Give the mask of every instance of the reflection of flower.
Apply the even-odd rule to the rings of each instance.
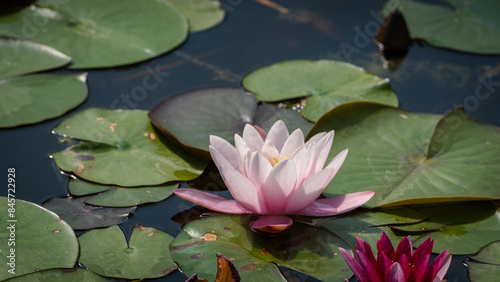
[[[339,248],[343,257],[353,272],[360,282],[390,281],[399,282],[435,282],[442,281],[448,269],[451,262],[451,254],[446,250],[439,254],[432,263],[428,266],[433,246],[433,240],[427,239],[413,252],[411,237],[407,236],[400,242],[395,252],[390,240],[383,231],[381,237],[377,244],[378,255],[376,260],[372,252],[370,245],[357,237],[357,246],[353,247],[354,259],[344,248]]]
[[[229,199],[197,190],[185,188],[175,189],[174,193],[180,197],[215,211],[236,214],[252,213],[264,215],[253,223],[252,227],[263,231],[277,233],[291,226],[292,220],[285,215],[327,216],[348,212],[367,202],[375,193],[374,191],[359,192],[328,198],[317,199],[324,189],[333,178],[343,163],[347,154],[347,149],[341,152],[323,169],[333,141],[333,131],[320,133],[315,135],[304,144],[304,134],[299,128],[290,135],[283,121],[277,121],[266,134],[262,129],[246,124],[242,136],[235,135],[235,147],[225,140],[216,136],[210,136],[210,153],[224,181],[234,200]]]

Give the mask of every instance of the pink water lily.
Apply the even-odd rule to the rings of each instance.
[[[175,195],[215,211],[234,214],[245,214],[249,213],[263,215],[252,224],[253,228],[268,232],[278,233],[291,226],[293,220],[285,215],[329,216],[347,212],[360,206],[369,200],[375,193],[374,191],[359,192],[328,198],[316,199],[337,173],[346,158],[347,150],[341,152],[324,168],[332,144],[334,135],[334,131],[318,133],[305,142],[303,133],[299,128],[290,135],[283,121],[277,121],[271,128],[268,133],[257,127],[247,124],[244,129],[242,136],[235,135],[235,147],[227,141],[217,136],[210,136],[210,154],[234,200],[194,189],[182,188],[174,190]]]
[[[395,251],[390,240],[386,234],[382,232],[381,238],[377,243],[378,254],[376,259],[369,244],[357,237],[357,246],[353,249],[354,258],[344,248],[339,248],[344,259],[360,282],[422,282],[438,282],[443,281],[445,275],[450,265],[452,256],[447,249],[440,253],[429,266],[430,257],[432,252],[433,242],[429,236],[414,252],[410,235],[406,237],[398,244],[396,251]]]

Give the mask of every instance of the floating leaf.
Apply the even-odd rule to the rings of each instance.
[[[249,123],[259,126],[267,131],[274,122],[280,119],[284,120],[290,130],[300,128],[306,133],[313,125],[302,119],[298,113],[289,109],[278,108],[267,104],[259,106],[257,101],[252,95],[240,88],[221,87],[199,89],[179,94],[166,98],[154,107],[149,113],[152,123],[168,136],[177,140],[182,144],[204,156],[208,156],[209,136],[216,135],[233,143],[235,133],[241,134],[245,125]]]
[[[401,240],[401,238],[395,235],[387,226],[398,226],[404,224],[408,224],[417,223],[423,221],[427,216],[409,207],[397,207],[395,208],[390,208],[367,210],[358,210],[357,212],[344,216],[329,218],[314,219],[313,223],[318,226],[325,228],[341,238],[349,244],[351,249],[357,244],[356,237],[358,237],[369,243],[372,247],[376,247],[377,242],[381,236],[381,231],[385,231],[388,236],[395,241]]]
[[[0,246],[0,252],[2,255],[2,270],[0,273],[0,280],[22,275],[42,270],[54,268],[72,268],[78,257],[78,242],[74,233],[70,226],[59,218],[56,214],[46,209],[35,204],[20,200],[8,199],[4,197],[0,197],[0,219],[4,226],[0,230],[0,239],[2,243]],[[13,268],[14,274],[8,271]],[[13,262],[13,266],[8,264]]]
[[[310,120],[315,121],[328,111],[340,104],[352,101],[363,100],[378,102],[398,106],[398,99],[391,87],[388,79],[383,79],[368,73],[363,69],[348,63],[330,60],[311,61],[307,60],[297,60],[278,63],[255,70],[244,78],[243,84],[246,89],[256,94],[257,99],[268,102],[273,102],[298,98],[309,97],[303,110],[303,116]]]
[[[184,273],[195,273],[209,281],[214,281],[217,270],[217,260],[214,255],[218,252],[229,258],[237,269],[241,277],[241,281],[286,281],[276,265],[278,265],[301,272],[325,281],[339,281],[347,276],[348,268],[338,251],[338,247],[347,248],[346,244],[340,239],[324,229],[296,223],[292,226],[291,230],[275,236],[269,236],[269,234],[255,232],[250,229],[252,218],[247,216],[217,216],[199,220],[193,221],[184,226],[182,231],[171,244],[172,257]]]
[[[426,215],[428,219],[422,222],[396,227],[398,231],[407,232],[412,235],[415,247],[430,236],[435,240],[434,245],[434,252],[440,252],[447,249],[454,254],[468,254],[477,252],[479,248],[500,238],[500,213],[495,205],[490,202],[465,202],[463,203],[456,203],[426,206],[415,206],[414,208],[419,212]]]
[[[13,282],[42,282],[65,281],[93,282],[103,282],[108,280],[95,274],[87,269],[77,268],[71,269],[53,269],[42,271],[36,272],[11,279],[6,281]]]
[[[220,23],[224,19],[225,11],[221,7],[220,1],[214,0],[199,0],[195,1],[177,0],[167,0],[171,3],[183,13],[187,17],[189,24],[190,28],[190,32],[196,32],[208,29]]]
[[[97,207],[84,204],[89,197],[81,197],[77,198],[67,197],[65,198],[52,198],[43,203],[43,206],[48,209],[55,212],[75,230],[82,230],[108,226],[118,224],[123,222],[128,219],[129,214],[135,211],[136,207],[118,208]]]
[[[186,18],[167,1],[122,0],[118,6],[112,1],[90,0],[55,2],[51,0],[39,0],[33,4],[13,14],[7,15],[0,18],[0,34],[30,39],[53,47],[72,57],[73,61],[71,68],[94,68],[114,66],[129,64],[145,60],[162,54],[176,47],[186,39],[188,32],[188,26]]]
[[[87,98],[86,74],[67,75],[47,74],[36,74],[34,75],[13,77],[0,80],[0,128],[5,127],[11,127],[38,122],[59,116],[82,103]]]
[[[482,54],[500,54],[500,42],[497,40],[500,36],[500,18],[497,16],[500,11],[500,3],[495,0],[473,1],[451,0],[447,0],[448,7],[440,5],[427,4],[416,1],[400,0],[388,0],[383,9],[385,16],[395,9],[399,9],[403,15],[409,28],[411,37],[418,39],[422,39],[435,46],[459,51]]]
[[[87,195],[99,193],[90,197],[85,201],[87,204],[100,206],[113,207],[128,207],[148,203],[161,201],[172,195],[172,190],[178,188],[177,184],[168,186],[146,187],[138,187],[130,188],[115,186],[110,186],[100,185],[84,181],[71,179],[68,185],[68,189],[72,195],[77,196]]]
[[[114,226],[103,229],[97,229],[89,231],[79,237],[81,251],[79,260],[81,264],[96,273],[103,276],[130,279],[140,279],[162,277],[177,269],[177,267],[171,258],[167,249],[174,238],[158,229],[137,225],[133,230],[128,245],[122,231],[118,226]]]
[[[480,250],[478,254],[468,257],[472,259],[465,262],[469,268],[468,270],[469,274],[470,281],[495,281],[500,275],[500,256],[498,255],[500,252],[500,241],[496,241],[486,246]]]
[[[16,38],[0,37],[0,79],[13,76],[36,72],[55,68],[63,66],[67,64],[71,61],[71,58],[62,53],[57,50],[45,45],[35,42]]]
[[[455,201],[499,199],[498,186],[500,179],[497,166],[500,161],[500,132],[499,128],[481,124],[473,120],[460,109],[456,109],[440,119],[438,115],[412,113],[384,105],[366,102],[355,102],[339,106],[323,116],[309,133],[309,137],[319,132],[335,130],[335,138],[330,158],[346,148],[350,149],[348,157],[336,176],[323,192],[328,195],[351,193],[357,191],[376,190],[376,195],[366,204],[370,206],[387,205],[399,205]]]
[[[169,140],[160,140],[147,117],[147,112],[142,110],[111,110],[95,108],[91,108],[78,113],[66,119],[54,129],[56,133],[78,139],[89,141],[71,147],[65,150],[52,154],[59,168],[65,171],[71,171],[80,177],[98,183],[128,186],[156,185],[172,181],[193,179],[199,175],[208,162],[194,156]]]

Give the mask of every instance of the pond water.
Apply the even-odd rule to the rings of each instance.
[[[398,69],[392,72],[384,68],[376,44],[372,41],[360,44],[360,34],[372,34],[370,27],[378,22],[374,15],[385,1],[311,0],[274,1],[289,9],[291,13],[285,14],[252,0],[221,0],[228,14],[221,24],[209,30],[190,35],[187,41],[178,48],[160,57],[132,66],[108,69],[88,70],[89,97],[82,105],[63,116],[37,124],[10,129],[0,130],[0,142],[2,150],[0,171],[6,172],[8,167],[16,167],[17,198],[40,204],[52,197],[62,197],[68,194],[67,188],[68,176],[60,173],[49,154],[63,149],[67,146],[59,141],[59,137],[51,133],[51,129],[69,115],[90,107],[150,109],[161,100],[168,96],[191,89],[212,86],[240,86],[242,76],[257,68],[285,60],[302,59],[333,59],[351,62],[383,77],[389,77],[400,101],[401,108],[411,111],[443,114],[460,104],[464,105],[467,112],[479,121],[500,126],[498,85],[500,66],[500,56],[483,56],[450,51],[414,42]],[[173,196],[159,203],[141,206],[127,221],[120,225],[128,237],[132,229],[137,223],[158,228],[173,236],[180,232],[180,226],[171,220],[172,216],[195,205]],[[466,256],[455,257],[449,272],[449,281],[469,281],[466,276],[466,268],[461,262]],[[183,273],[177,272],[155,281],[185,281]],[[487,93],[478,96],[476,89],[485,81],[492,81]],[[360,51],[349,54],[341,50],[340,46],[344,41]],[[155,82],[153,87],[145,87],[144,80]],[[7,172],[2,174],[3,183],[6,183]],[[0,196],[6,196],[6,189],[1,189]],[[307,282],[314,279],[303,277]],[[60,70],[73,73],[78,71]]]

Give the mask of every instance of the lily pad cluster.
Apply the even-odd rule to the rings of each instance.
[[[224,16],[224,11],[218,1],[211,0],[189,1],[170,1],[166,0],[156,1],[124,0],[118,5],[112,1],[89,0],[77,1],[64,1],[38,0],[30,5],[0,17],[0,35],[4,35],[36,41],[54,48],[72,57],[72,64],[68,67],[76,69],[117,66],[135,63],[158,56],[171,50],[186,40],[189,32],[200,31],[211,27],[221,22]]]

